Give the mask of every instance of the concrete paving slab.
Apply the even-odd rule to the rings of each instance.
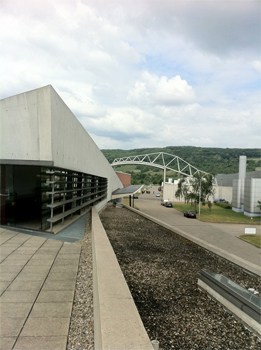
[[[22,328],[25,321],[25,318],[5,318],[3,323],[2,319],[1,321],[0,328],[0,336],[7,337],[16,337],[19,335],[21,328]]]
[[[11,283],[7,290],[10,291],[32,291],[39,292],[42,286],[43,282],[44,281],[30,281],[30,283],[27,282],[29,281],[21,280],[20,281],[19,276],[16,280]]]
[[[2,272],[0,275],[0,281],[13,281],[16,277],[18,274],[18,272]]]
[[[65,278],[62,278],[62,276],[67,276],[68,278],[68,279],[72,279],[76,278],[77,274],[77,270],[78,271],[76,267],[68,266],[67,265],[68,269],[61,269],[59,268],[60,266],[56,267],[53,267],[50,271],[49,275],[48,276],[49,278],[54,275],[57,275],[57,279],[58,277],[60,280]],[[59,277],[60,274],[60,279]],[[71,278],[70,277],[71,275]],[[53,277],[52,278],[53,280]]]
[[[0,337],[0,350],[12,350],[13,348],[13,346],[17,338],[15,337]]]
[[[29,281],[27,282],[34,281],[44,281],[48,273],[48,272],[31,273],[23,272],[23,271],[18,275],[17,279],[21,281]]]
[[[22,269],[24,267],[23,263],[22,265],[4,265],[6,266],[0,265],[0,274],[5,272],[6,274],[7,272],[14,273],[19,273]]]
[[[60,267],[76,267],[74,268],[78,267],[79,259],[79,255],[77,259],[59,259],[58,261],[58,257],[55,261],[53,265],[53,268]]]
[[[16,233],[11,239],[13,239],[14,237],[16,244],[20,244],[21,245],[26,242],[26,241],[30,239],[30,236],[20,233]]]
[[[16,249],[15,253],[18,254],[26,255],[27,254],[31,256],[32,255],[38,250],[38,247],[28,247],[20,246],[20,247]]]
[[[15,303],[9,302],[11,303],[5,302],[7,303],[0,303],[0,311],[1,317],[3,320],[3,322],[5,318],[23,318],[25,319],[28,315],[32,307],[33,303]]]
[[[75,288],[75,280],[63,281],[55,281],[47,279],[44,284],[42,290],[45,291],[67,291],[74,290]]]
[[[0,235],[4,256],[0,268],[0,290],[2,294],[0,298],[0,310],[1,314],[0,323],[0,350],[17,349],[39,349],[66,350],[67,339],[74,296],[76,279],[81,248],[79,244],[73,245],[69,244],[60,252],[66,242],[62,241],[41,238],[27,234],[1,230]]]
[[[76,254],[80,252],[81,250],[81,245],[76,243],[68,243],[66,241],[60,251],[60,254]]]
[[[9,256],[2,262],[2,264],[13,265],[17,265],[26,264],[29,260],[31,256],[29,255],[17,255],[13,254]]]
[[[7,290],[1,295],[0,300],[1,303],[7,302],[22,303],[34,302],[37,296],[38,292],[39,291],[23,291],[15,290],[9,291],[11,290]]]
[[[17,249],[17,247],[15,246],[1,246],[0,249],[0,253],[1,257],[3,255],[7,256],[9,255]]]
[[[53,263],[55,259],[55,255],[43,254],[37,254],[37,253],[33,255],[28,263],[28,267],[30,265],[38,264],[36,265],[46,265],[51,264]]]
[[[29,316],[25,325],[21,333],[22,338],[23,337],[27,337],[50,336],[58,336],[62,335],[67,336],[69,328],[70,318],[34,318]]]
[[[10,282],[8,281],[0,281],[0,293],[1,293],[7,289],[10,284]]]
[[[56,266],[58,265],[53,265],[50,271],[50,273],[57,273],[61,274],[70,272],[71,273],[77,274],[78,269],[78,265],[74,264],[73,266],[71,265],[64,266],[60,265]]]
[[[67,341],[67,336],[55,336],[53,337],[19,337],[19,338],[13,350],[64,350],[66,349]]]
[[[30,314],[30,317],[37,318],[42,318],[46,317],[51,318],[69,318],[71,314],[72,304],[73,303],[67,302],[54,302],[42,303],[36,302],[34,305],[32,310]]]
[[[63,246],[63,242],[57,240],[53,240],[49,239],[47,240],[46,240],[44,244],[43,243],[42,248],[57,248],[57,249]]]
[[[22,245],[25,247],[36,247],[40,248],[44,243],[45,241],[46,243],[46,239],[37,237],[33,237],[31,236],[29,240],[28,240]]]
[[[56,256],[60,248],[61,247],[56,248],[56,247],[54,248],[50,247],[52,248],[41,248],[38,250],[36,255],[39,256],[44,255],[48,254],[46,255],[51,255]]]
[[[73,302],[74,296],[74,290],[69,290],[71,291],[41,291],[36,301],[37,303],[54,302]]]
[[[59,273],[61,272],[57,273],[50,272],[48,276],[48,281],[60,281],[73,280],[75,283],[76,277],[75,272],[69,271],[65,271],[67,272]]]
[[[35,259],[31,258],[29,262],[28,260],[27,266],[29,267],[30,266],[39,266],[39,267],[41,266],[51,268],[51,266],[52,266],[55,259],[56,258],[51,258],[53,259],[42,257],[44,258],[37,259],[39,258]]]
[[[5,261],[6,257],[7,258],[9,254],[4,254],[6,255],[1,254],[3,255],[0,255],[0,263],[3,263],[1,262]]]
[[[4,244],[3,243],[8,241],[9,240],[13,237],[17,235],[17,233],[15,232],[13,232],[7,229],[0,227],[0,244]]]
[[[30,273],[34,274],[35,273],[39,273],[43,274],[49,272],[50,268],[51,267],[45,266],[30,266],[26,265],[22,270],[23,273]]]
[[[62,263],[67,261],[65,260],[72,261],[77,261],[78,263],[79,259],[79,253],[74,253],[72,254],[59,254],[56,259],[55,262],[56,263]]]

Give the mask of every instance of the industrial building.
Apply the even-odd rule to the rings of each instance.
[[[246,170],[247,159],[246,156],[240,156],[239,161],[239,172],[232,174],[219,174],[215,176],[214,195],[209,198],[212,202],[216,199],[223,199],[232,204],[232,209],[237,212],[241,212],[250,217],[261,216],[261,212],[257,202],[261,199],[261,171],[259,170],[248,172]],[[178,184],[179,180],[168,179],[170,180],[164,184],[164,199],[167,199],[171,201],[184,201],[184,198],[178,198],[174,195],[178,188]]]
[[[57,227],[78,217],[94,205],[101,209],[110,199],[112,192],[124,186],[105,157],[95,143],[51,85],[50,85],[0,100],[0,160],[1,172],[0,189],[1,211],[0,224],[55,232]]]

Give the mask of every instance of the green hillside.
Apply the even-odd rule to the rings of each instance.
[[[163,148],[146,148],[126,150],[116,149],[101,150],[110,163],[116,158],[129,156],[130,155],[135,155],[160,152],[176,155],[203,171],[214,174],[218,174],[222,173],[226,174],[238,172],[239,160],[240,155],[247,155],[247,171],[254,171],[257,167],[261,167],[261,149],[217,148],[207,148],[188,146],[170,146]],[[132,173],[133,183],[146,183],[144,184],[152,183],[157,184],[162,181],[162,171],[156,168],[143,166],[127,165],[129,166],[116,167],[117,170]],[[176,174],[167,173],[167,177],[175,177]]]

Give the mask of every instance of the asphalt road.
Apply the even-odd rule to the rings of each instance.
[[[238,236],[244,234],[245,227],[250,227],[243,224],[225,224],[207,223],[194,219],[185,218],[182,213],[172,208],[166,208],[160,204],[161,198],[157,198],[154,193],[141,195],[135,201],[135,207],[144,213],[149,215],[154,218],[169,225],[172,229],[184,235],[203,246],[206,245],[213,251],[226,258],[237,263],[242,266],[256,273],[261,274],[261,249],[258,248],[238,238]],[[260,225],[252,225],[251,227],[256,227],[257,233],[261,234],[261,229]]]

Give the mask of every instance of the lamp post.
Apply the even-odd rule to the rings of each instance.
[[[200,217],[200,209],[201,195],[201,177],[199,180],[199,219]]]

